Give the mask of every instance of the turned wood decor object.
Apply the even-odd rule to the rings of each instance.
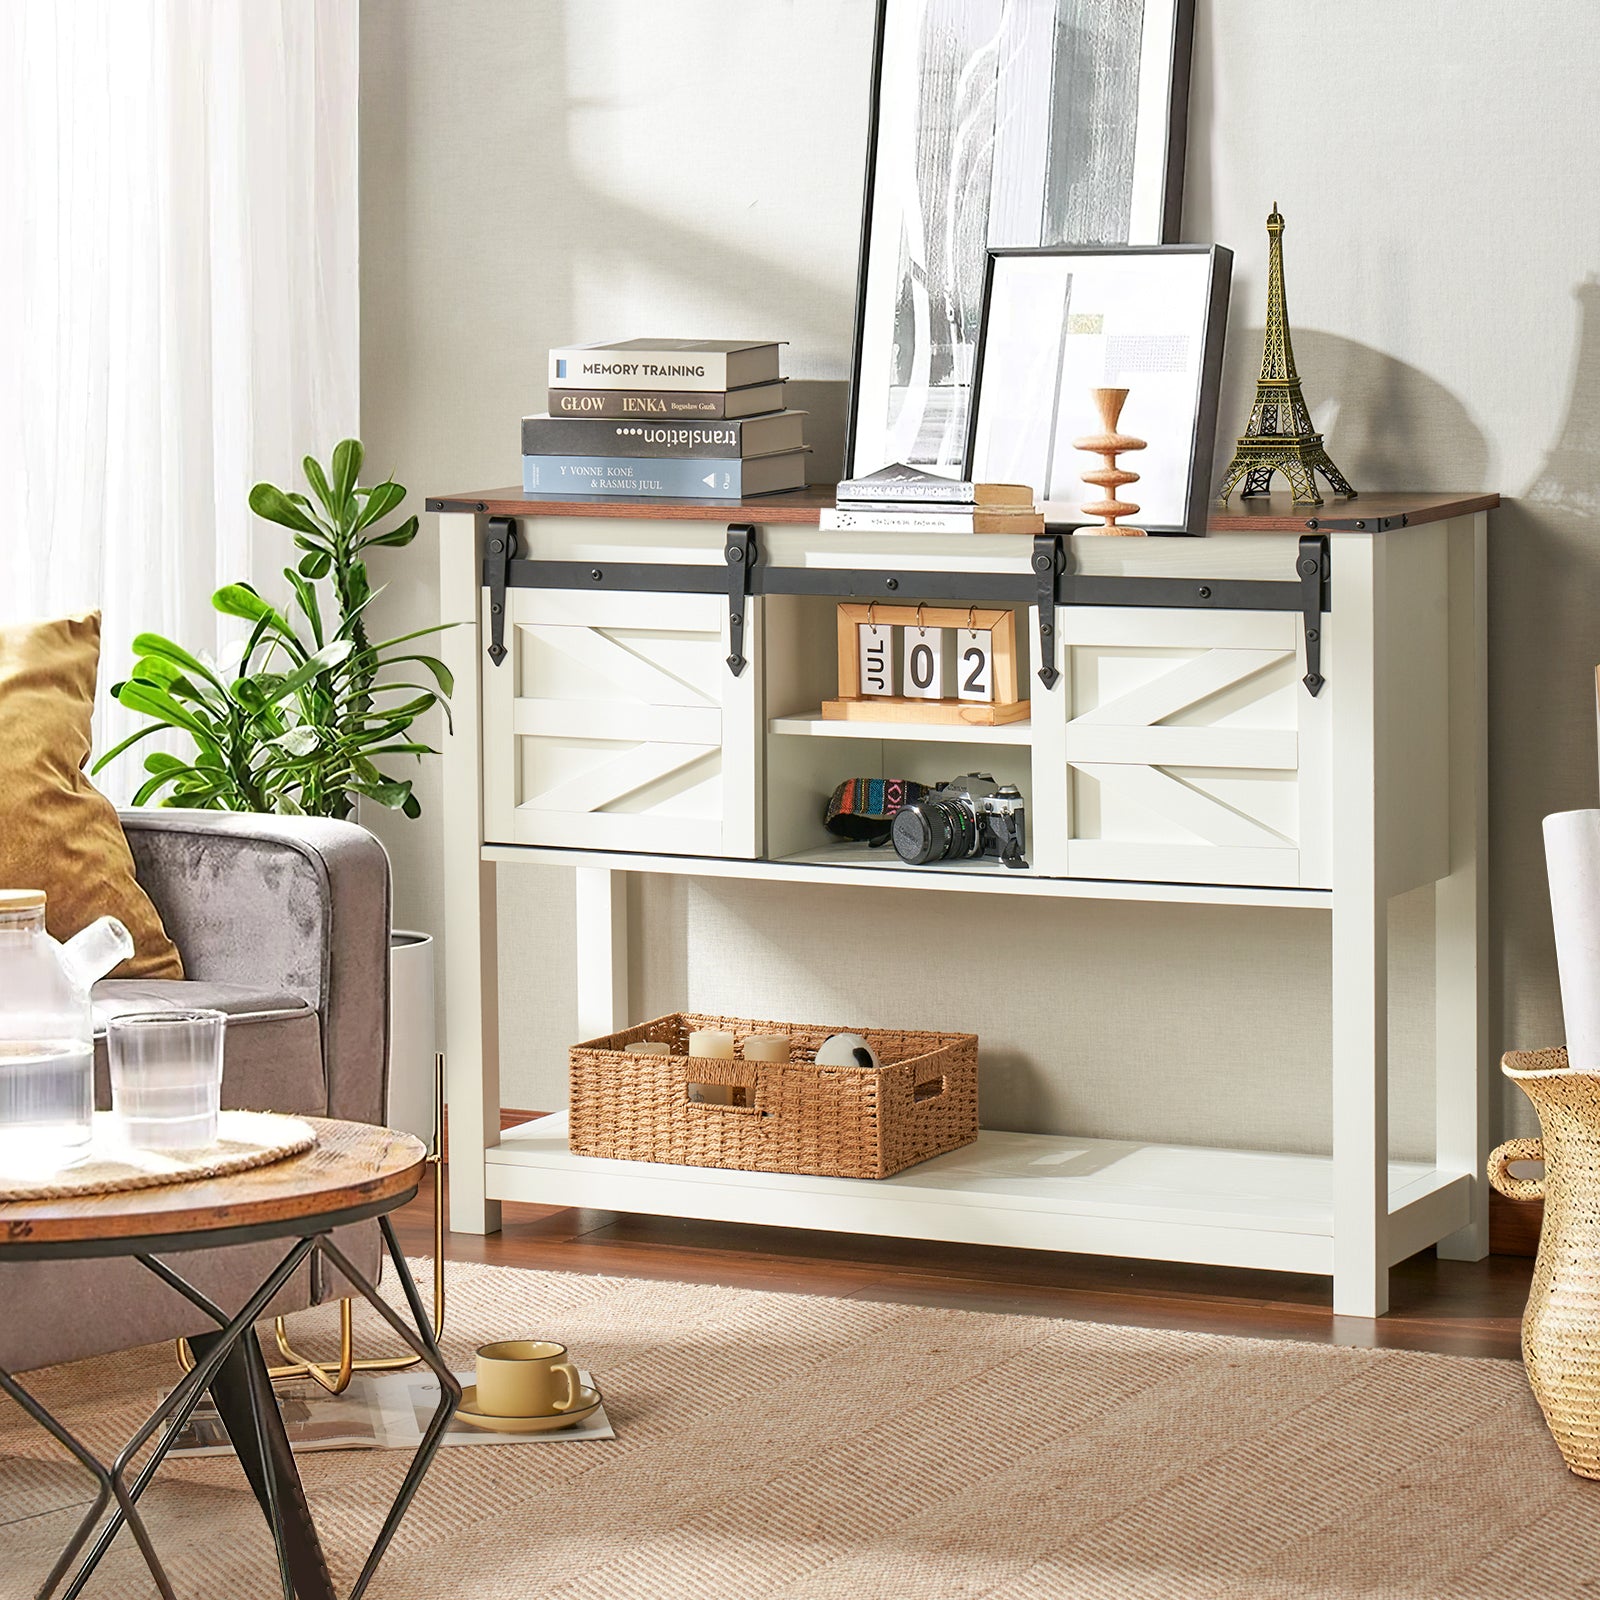
[[[1102,434],[1086,436],[1073,441],[1074,448],[1104,457],[1105,464],[1102,468],[1082,473],[1083,481],[1103,490],[1104,499],[1083,505],[1087,514],[1101,517],[1105,526],[1097,531],[1105,534],[1143,537],[1144,530],[1118,525],[1118,519],[1139,512],[1139,504],[1119,500],[1118,492],[1122,487],[1138,481],[1140,474],[1117,465],[1118,454],[1146,448],[1147,441],[1118,431],[1119,418],[1129,392],[1126,388],[1101,387],[1092,391],[1105,430]]]

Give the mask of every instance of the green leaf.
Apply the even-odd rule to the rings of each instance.
[[[134,637],[132,648],[136,657],[161,659],[175,662],[186,670],[221,688],[221,683],[211,668],[199,658],[163,636],[151,633],[142,633]]]
[[[398,507],[405,498],[406,490],[390,479],[365,491],[365,502],[355,522],[355,530],[359,531],[380,520]]]
[[[249,493],[249,506],[258,516],[296,531],[313,534],[319,531],[316,522],[295,504],[282,489],[267,483],[257,483]]]
[[[397,665],[404,662],[413,662],[421,665],[433,675],[443,693],[448,696],[454,692],[454,678],[449,668],[438,658],[424,654],[408,654],[384,658],[381,663],[385,667]]]
[[[183,729],[201,739],[209,739],[211,730],[206,722],[181,706],[171,696],[156,688],[134,680],[124,685],[118,701],[127,708],[155,718],[158,723]]]
[[[148,779],[137,789],[132,798],[132,805],[143,806],[163,788],[175,781],[177,775],[173,773],[165,773],[156,775]]]
[[[330,516],[337,517],[337,509],[333,494],[319,462],[309,454],[303,458],[303,472],[320,502]]]
[[[301,575],[309,579],[318,580],[326,576],[331,568],[331,556],[324,550],[314,550],[302,558],[298,569]]]
[[[281,613],[261,596],[251,585],[236,582],[218,589],[213,596],[213,606],[218,612],[254,622],[266,621],[278,631],[287,631],[287,624]]]
[[[394,646],[460,626],[459,623],[450,622],[430,625],[383,641],[372,647],[379,652]]]
[[[317,728],[301,725],[290,729],[270,742],[277,748],[281,749],[291,756],[302,758],[310,755],[318,749],[322,742]]]
[[[352,647],[348,641],[337,640],[324,646],[309,657],[291,673],[284,678],[278,698],[282,699],[300,690],[317,677],[336,666],[348,656]]]
[[[153,722],[134,732],[98,758],[91,769],[91,775],[97,774],[111,762],[135,744],[152,734],[163,730],[163,723]],[[147,756],[146,767],[153,757]]]
[[[316,591],[313,585],[293,569],[284,569],[284,575],[294,591],[301,610],[309,623],[315,645],[320,648],[325,643],[322,616]]]
[[[414,515],[403,523],[385,533],[373,536],[362,541],[359,548],[364,550],[373,547],[403,547],[409,545],[415,538],[418,531],[418,519]]]
[[[363,449],[359,440],[347,439],[337,443],[332,456],[333,478],[333,492],[338,506],[342,508],[349,498],[358,478],[363,459]]]
[[[380,778],[375,782],[359,782],[353,786],[357,792],[389,808],[403,810],[412,793],[412,784],[408,781]]]

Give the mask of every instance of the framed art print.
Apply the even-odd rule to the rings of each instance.
[[[1158,243],[1175,236],[1179,221],[1193,0],[879,0],[845,476],[860,476],[897,461],[959,477],[969,432],[971,383],[988,249],[1078,243]]]
[[[1084,482],[1082,474],[1105,464],[1073,442],[1105,433],[1094,391],[1105,388],[1126,389],[1117,431],[1144,441],[1122,457],[1121,466],[1140,475],[1124,492],[1140,508],[1129,524],[1150,533],[1204,533],[1232,264],[1231,252],[1219,245],[1166,245],[990,251],[970,419],[968,473],[977,479],[1030,484],[1050,527],[1084,527],[1098,521],[1083,508],[1105,492]]]

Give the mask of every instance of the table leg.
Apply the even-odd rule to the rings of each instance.
[[[259,1344],[252,1333],[235,1343],[209,1385],[212,1398],[275,1539],[285,1600],[336,1600],[332,1578],[315,1528]],[[209,1352],[224,1336],[219,1332],[196,1336],[190,1341],[198,1356]]]
[[[440,1382],[440,1400],[351,1593],[348,1600],[361,1599],[436,1453],[461,1395],[460,1385],[441,1354],[390,1218],[386,1215],[378,1219],[383,1238],[416,1328],[414,1332],[326,1234],[318,1242],[318,1249],[433,1372]]]
[[[28,1416],[53,1437],[97,1480],[96,1497],[38,1591],[38,1600],[49,1600],[77,1554],[112,1498],[112,1487],[109,1472],[87,1448],[6,1371],[0,1368],[0,1389],[9,1394]]]
[[[0,1387],[95,1475],[99,1488],[92,1511],[83,1519],[37,1593],[38,1600],[50,1600],[112,1494],[119,1504],[79,1566],[62,1600],[75,1600],[125,1522],[132,1532],[162,1600],[175,1600],[173,1591],[137,1511],[136,1502],[230,1346],[242,1336],[312,1248],[314,1239],[297,1242],[233,1320],[222,1319],[225,1325],[218,1337],[220,1347],[203,1358],[156,1408],[108,1469],[10,1375],[0,1368]],[[123,1477],[134,1456],[164,1424],[170,1424],[131,1487]]]

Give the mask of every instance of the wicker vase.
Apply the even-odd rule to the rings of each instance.
[[[1513,1199],[1544,1201],[1545,1211],[1535,1271],[1522,1327],[1522,1349],[1530,1385],[1570,1470],[1581,1477],[1600,1480],[1600,1075],[1571,1071],[1565,1049],[1508,1053],[1502,1071],[1526,1093],[1539,1115],[1542,1139],[1514,1139],[1498,1147],[1489,1158],[1488,1177],[1495,1190]],[[1539,1179],[1516,1179],[1505,1170],[1509,1162],[1543,1159],[1546,1173]]]

